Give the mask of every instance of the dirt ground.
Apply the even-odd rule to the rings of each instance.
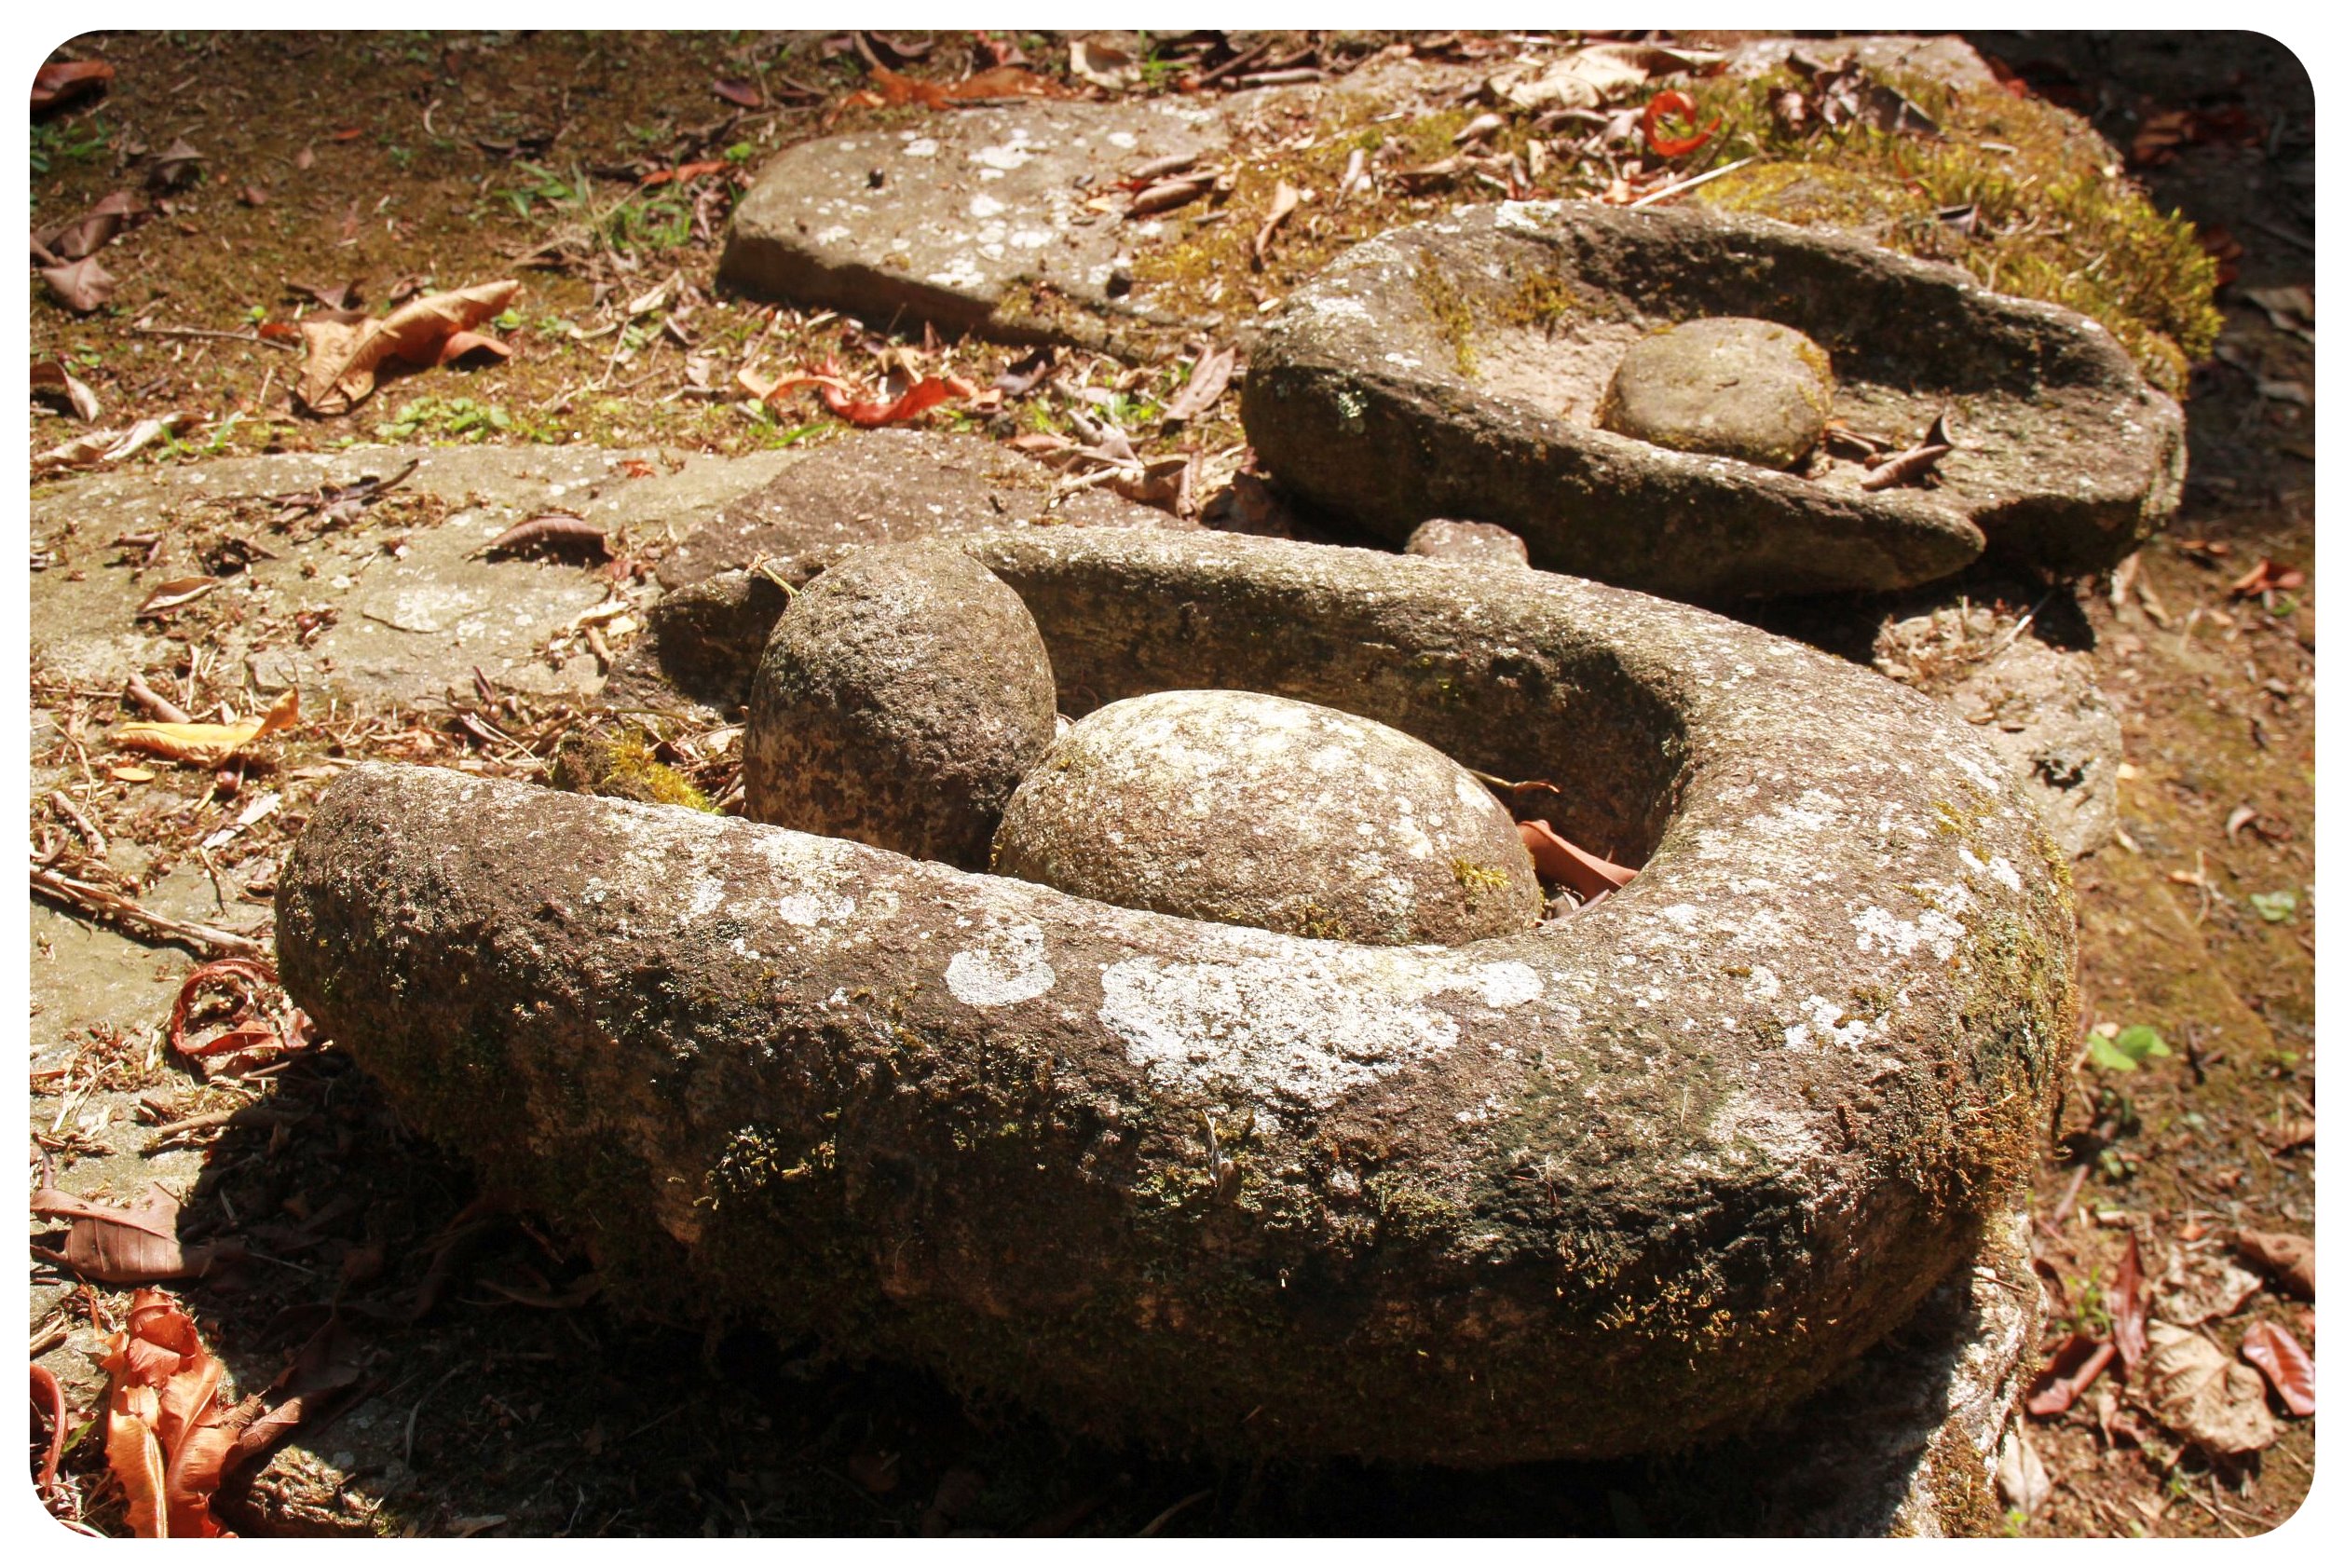
[[[131,960],[37,893],[34,969],[79,963],[107,988],[65,1026],[35,1013],[30,1158],[85,1193],[129,1199],[153,1176],[188,1194],[183,1238],[241,1245],[245,1260],[177,1288],[241,1393],[265,1389],[305,1345],[322,1393],[299,1432],[221,1512],[243,1533],[372,1534],[1629,1534],[1797,1529],[1746,1499],[1706,1492],[1700,1455],[1468,1473],[1327,1464],[1225,1465],[1109,1449],[1060,1434],[1044,1412],[959,1398],[916,1370],[834,1361],[818,1345],[624,1319],[604,1308],[585,1259],[409,1127],[347,1056],[330,1047],[205,1077],[162,1046],[162,1022],[200,947],[155,939]],[[393,442],[563,443],[737,455],[827,436],[835,420],[745,403],[734,370],[801,366],[873,347],[858,324],[726,296],[714,283],[729,206],[766,152],[813,133],[868,71],[863,52],[762,34],[171,34],[86,35],[64,52],[115,65],[106,93],[35,120],[34,227],[70,220],[184,139],[201,157],[162,211],[102,251],[113,303],[75,315],[34,285],[31,340],[96,394],[105,427],[183,415],[141,463]],[[2190,478],[2180,516],[2126,574],[2046,589],[1979,573],[1955,591],[2025,614],[2046,641],[2090,651],[2125,734],[2120,840],[2078,864],[2085,1028],[2149,1026],[2172,1051],[2124,1072],[2079,1050],[2052,1116],[2036,1188],[2037,1266],[2052,1300],[2042,1349],[2110,1331],[2110,1296],[2131,1237],[2147,1273],[2216,1267],[2239,1231],[2314,1234],[2312,320],[2247,296],[2312,284],[2311,88],[2293,60],[2253,35],[1978,35],[2039,95],[2089,115],[2162,206],[2179,206],[2231,266],[2221,342],[2189,376]],[[341,758],[398,757],[536,777],[579,708],[505,691],[472,715],[398,707],[305,727],[266,769],[93,774],[93,737],[137,714],[117,693],[34,669],[34,865],[211,925],[265,934],[274,857]],[[2286,1417],[2260,1454],[2216,1460],[2161,1429],[2113,1370],[2065,1412],[2025,1425],[2051,1485],[2009,1531],[2040,1536],[2257,1534],[2288,1518],[2311,1484],[2314,1422]],[[422,373],[335,419],[293,413],[296,317],[353,279],[361,299],[519,277],[510,361]],[[107,1534],[127,1533],[121,1492],[106,1476],[96,1349],[130,1296],[35,1263],[33,1353],[66,1387],[69,1439],[51,1510]],[[279,524],[258,504],[118,547],[143,554],[147,584],[214,570]],[[2265,1321],[2315,1350],[2312,1304],[2270,1282],[2204,1329],[2228,1352]],[[1867,643],[1883,606],[1781,607],[1768,619],[1830,647]],[[238,695],[202,659],[203,614],[188,616],[185,661],[153,677],[194,708]],[[1021,351],[912,334],[897,345],[988,382]],[[1139,401],[1170,389],[1174,370],[1080,358],[1073,378]],[[216,855],[203,846],[266,787],[285,804]],[[1238,442],[1232,399],[1179,442],[1200,452]],[[906,40],[905,69],[940,74],[966,40]],[[721,799],[734,763],[689,754],[669,759]],[[41,453],[80,427],[36,402],[29,446]],[[392,496],[375,526],[429,528],[432,505]],[[1063,69],[1064,42],[1021,39],[1038,69]],[[628,307],[674,279],[662,326]],[[1019,425],[950,418],[999,436]]]

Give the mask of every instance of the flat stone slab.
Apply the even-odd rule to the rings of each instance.
[[[1876,640],[1875,664],[1888,675],[1940,695],[1997,749],[2031,797],[2063,851],[2072,858],[2093,853],[2111,841],[2117,828],[2118,770],[2123,760],[2122,727],[2102,690],[2091,654],[2050,646],[2026,633],[2016,618],[1965,600],[1884,625]]]
[[[1554,783],[1560,832],[1641,872],[1623,891],[1531,932],[1449,947],[1374,948],[1185,920],[737,820],[402,767],[354,769],[324,795],[279,875],[279,961],[289,993],[391,1089],[409,1116],[586,1234],[614,1294],[658,1311],[750,1316],[1016,1397],[1077,1425],[1199,1447],[1468,1465],[1652,1451],[1731,1433],[1813,1394],[1902,1321],[2008,1210],[2032,1167],[2040,1095],[2074,1039],[2074,921],[2060,852],[1993,751],[1942,705],[1860,667],[1707,613],[1566,578],[1250,538],[1035,529],[965,543],[1035,614],[1069,712],[1160,689],[1229,687],[1317,702],[1396,726],[1484,773]]]
[[[682,589],[717,573],[757,566],[796,586],[804,583],[846,552],[863,544],[1038,526],[1101,526],[1190,530],[1197,525],[1095,486],[1057,496],[1056,470],[998,443],[963,433],[900,429],[854,432],[823,443],[762,484],[733,499],[662,557],[658,578],[668,590]]]
[[[1011,341],[1066,339],[1101,344],[1132,326],[1181,327],[1211,324],[1166,314],[1129,290],[1128,253],[1187,222],[1179,212],[1131,222],[1084,204],[1108,195],[1124,170],[1168,157],[1211,157],[1230,146],[1232,114],[1244,112],[1244,102],[1149,99],[1096,103],[1042,102],[936,113],[909,128],[824,137],[786,149],[769,161],[738,208],[718,274],[722,281],[754,294],[850,311],[875,324],[920,320]]]
[[[380,505],[351,525],[296,544],[262,523],[235,530],[272,552],[228,577],[204,600],[207,654],[245,668],[265,692],[293,684],[370,706],[427,702],[470,685],[474,666],[503,686],[553,695],[589,696],[603,684],[599,664],[583,651],[549,665],[543,652],[557,630],[607,597],[607,580],[580,565],[532,557],[480,559],[483,545],[517,522],[549,511],[567,511],[650,539],[687,534],[728,501],[769,480],[795,453],[738,459],[685,458],[672,473],[658,453],[585,448],[372,447],[141,468],[69,481],[34,494],[31,531],[45,566],[31,576],[31,647],[34,664],[84,686],[114,686],[176,658],[172,625],[136,618],[157,583],[202,571],[182,554],[146,571],[115,539],[158,532],[169,541],[222,514],[213,503],[307,490],[417,467],[401,487],[437,498],[450,509],[436,525],[416,527]],[[291,625],[301,610],[332,621],[305,647]],[[216,624],[211,613],[225,605],[239,612],[230,624]]]
[[[2113,566],[2166,521],[2178,500],[2185,457],[2179,408],[2147,385],[2106,329],[2073,311],[1987,293],[1956,268],[1903,258],[1845,236],[1701,210],[1629,211],[1591,202],[1504,203],[1395,231],[1354,248],[1288,299],[1260,334],[1243,389],[1243,420],[1256,452],[1286,487],[1398,543],[1429,516],[1497,523],[1525,537],[1533,564],[1704,604],[1792,593],[1899,589],[1952,573],[1986,549],[2064,574]],[[1836,413],[1851,429],[1900,445],[1917,442],[1944,411],[1955,441],[1927,484],[1864,489],[1868,470],[1847,460],[1784,474],[1730,458],[1680,453],[1595,427],[1602,392],[1625,352],[1656,328],[1701,316],[1757,316],[1804,332],[1832,354]]]

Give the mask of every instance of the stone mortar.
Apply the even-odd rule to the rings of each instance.
[[[1997,758],[1939,706],[1876,675],[1707,613],[1580,581],[1250,538],[1055,530],[965,545],[1027,600],[1073,707],[1174,687],[1252,687],[1392,723],[1482,771],[1561,786],[1560,830],[1643,871],[1603,903],[1527,934],[1448,948],[1370,948],[1186,920],[740,821],[397,766],[355,769],[327,793],[281,872],[277,942],[289,994],[391,1088],[412,1117],[588,1240],[617,1293],[653,1310],[742,1317],[931,1365],[960,1386],[1008,1392],[1080,1427],[1192,1447],[1471,1465],[1659,1450],[1733,1431],[1815,1390],[1906,1316],[2025,1183],[2043,1088],[2074,1034],[2074,920],[2065,863]]]
[[[1588,202],[1503,203],[1397,230],[1355,247],[1289,298],[1261,329],[1242,389],[1248,440],[1284,486],[1397,542],[1433,515],[1497,523],[1525,537],[1534,564],[1706,604],[1787,593],[1895,589],[1957,571],[1986,548],[2064,574],[2106,568],[2130,553],[2174,512],[2186,463],[2178,406],[2148,386],[2106,330],[2071,310],[1988,293],[1954,266],[1905,259],[1850,237],[1704,211],[1627,211]],[[1626,349],[1658,325],[1718,314],[1763,318],[1798,329],[1829,350],[1838,381],[1836,411],[1853,429],[1912,441],[1945,408],[1957,443],[1929,487],[1860,488],[1863,469],[1845,462],[1814,479],[1663,448],[1594,427],[1602,390]]]

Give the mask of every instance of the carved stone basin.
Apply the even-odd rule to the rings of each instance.
[[[1534,565],[1707,604],[1782,593],[1902,588],[1952,573],[1988,548],[2066,574],[2109,567],[2164,523],[2178,500],[2185,457],[2179,408],[2149,387],[2108,333],[2075,311],[1989,293],[1957,268],[1903,258],[1847,237],[1700,211],[1628,211],[1598,204],[1505,202],[1388,233],[1352,249],[1289,298],[1263,328],[1244,384],[1243,418],[1251,443],[1284,485],[1397,543],[1432,516],[1502,525],[1526,539]],[[1804,475],[1670,449],[1596,427],[1599,406],[1621,357],[1654,330],[1697,317],[1752,317],[1794,328],[1828,350],[1839,387],[1833,410],[1854,431],[1913,443],[1944,412],[1956,444],[1923,484],[1866,490],[1867,469],[1845,460]]]
[[[1450,947],[1367,947],[1180,919],[743,821],[396,766],[355,769],[329,791],[281,873],[277,941],[288,991],[434,1135],[452,1139],[588,1241],[617,1294],[675,1313],[740,1316],[927,1365],[1094,1429],[1218,1449],[1472,1464],[1669,1448],[1749,1422],[1815,1389],[1906,1316],[2025,1180],[2040,1090],[2072,1037],[2073,920],[2064,862],[1993,753],[1931,702],[1869,673],[1705,612],[1561,577],[1220,535],[1049,529],[964,544],[1024,598],[1043,633],[1068,712],[1167,688],[1245,687],[1388,722],[1487,773],[1556,784],[1560,830],[1643,871],[1623,892],[1527,934]]]

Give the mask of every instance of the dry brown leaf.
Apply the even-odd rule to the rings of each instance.
[[[206,576],[172,579],[158,585],[141,605],[133,619],[156,618],[198,601],[220,586],[220,579]]]
[[[1260,270],[1266,264],[1269,249],[1278,228],[1296,209],[1301,200],[1301,193],[1295,186],[1282,180],[1276,184],[1271,208],[1264,221],[1254,237],[1251,247],[1251,261],[1255,269]]]
[[[2190,1330],[2158,1323],[2151,1328],[2143,1387],[2152,1414],[2170,1431],[2213,1454],[2234,1455],[2260,1451],[2277,1440],[2279,1430],[2266,1405],[2262,1378],[2228,1356],[2212,1340]]]
[[[189,184],[200,178],[205,157],[184,138],[178,138],[157,157],[148,171],[147,184],[156,190],[168,190]]]
[[[421,368],[443,362],[478,348],[504,356],[511,351],[505,345],[474,330],[507,308],[521,292],[518,280],[506,280],[416,298],[385,317],[352,325],[327,321],[305,321],[301,327],[309,350],[295,394],[305,411],[322,417],[346,413],[374,391],[378,372],[391,361]]]
[[[67,308],[81,314],[95,312],[113,297],[116,280],[92,255],[61,266],[42,268],[40,276],[51,292]]]
[[[34,233],[32,241],[59,262],[76,261],[92,254],[109,243],[128,222],[143,215],[147,211],[144,199],[128,188],[110,192],[78,218]]]
[[[2315,1272],[2315,1247],[2312,1238],[2293,1234],[2242,1229],[2235,1235],[2235,1248],[2252,1263],[2264,1270],[2290,1293],[2309,1302],[2314,1298]]]
[[[179,426],[184,416],[172,413],[155,418],[142,420],[127,432],[113,430],[91,431],[34,456],[31,468],[36,476],[61,469],[82,468],[103,462],[118,461],[145,446],[157,436]]]
[[[2243,1339],[2241,1356],[2261,1371],[2293,1416],[2309,1417],[2315,1413],[2314,1368],[2311,1356],[2284,1327],[2265,1320],[2251,1324]]]
[[[1233,376],[1237,350],[1232,346],[1220,348],[1207,348],[1196,360],[1187,383],[1166,403],[1162,416],[1166,422],[1193,420],[1207,412],[1221,396]]]
[[[2054,1350],[2038,1374],[2025,1406],[2029,1415],[2046,1419],[2066,1412],[2117,1356],[2114,1343],[2078,1333],[2069,1333]]]
[[[115,75],[115,66],[102,61],[67,61],[47,63],[37,69],[31,92],[31,112],[36,115],[90,93],[104,89]]]
[[[94,421],[101,411],[97,398],[89,387],[72,375],[61,360],[51,359],[33,361],[30,371],[30,389],[34,396],[59,400],[78,418],[87,423]]]
[[[293,726],[298,720],[298,689],[287,688],[266,715],[227,725],[213,723],[136,723],[124,726],[115,733],[116,743],[158,754],[174,760],[208,767],[221,766],[256,740]]]
[[[91,1203],[45,1183],[32,1194],[31,1212],[37,1217],[69,1221],[69,1228],[62,1249],[35,1251],[92,1282],[118,1285],[199,1276],[241,1250],[236,1247],[182,1247],[177,1234],[179,1204],[160,1184],[152,1184],[138,1205],[128,1207]]]
[[[2114,1277],[2108,1298],[2112,1339],[2121,1360],[2123,1372],[2130,1380],[2147,1350],[2147,1303],[2138,1232],[2128,1233],[2126,1250]]]
[[[2179,1256],[2157,1284],[2155,1312],[2158,1319],[2179,1327],[2192,1328],[2236,1314],[2262,1286],[2258,1276],[2225,1260],[2213,1260],[2205,1271],[2187,1272]]]
[[[1484,89],[1490,97],[1515,109],[1533,112],[1573,108],[1594,109],[1636,89],[1652,77],[1699,69],[1724,58],[1713,51],[1670,48],[1649,44],[1601,43],[1586,47],[1554,62],[1513,67],[1492,75]]]

